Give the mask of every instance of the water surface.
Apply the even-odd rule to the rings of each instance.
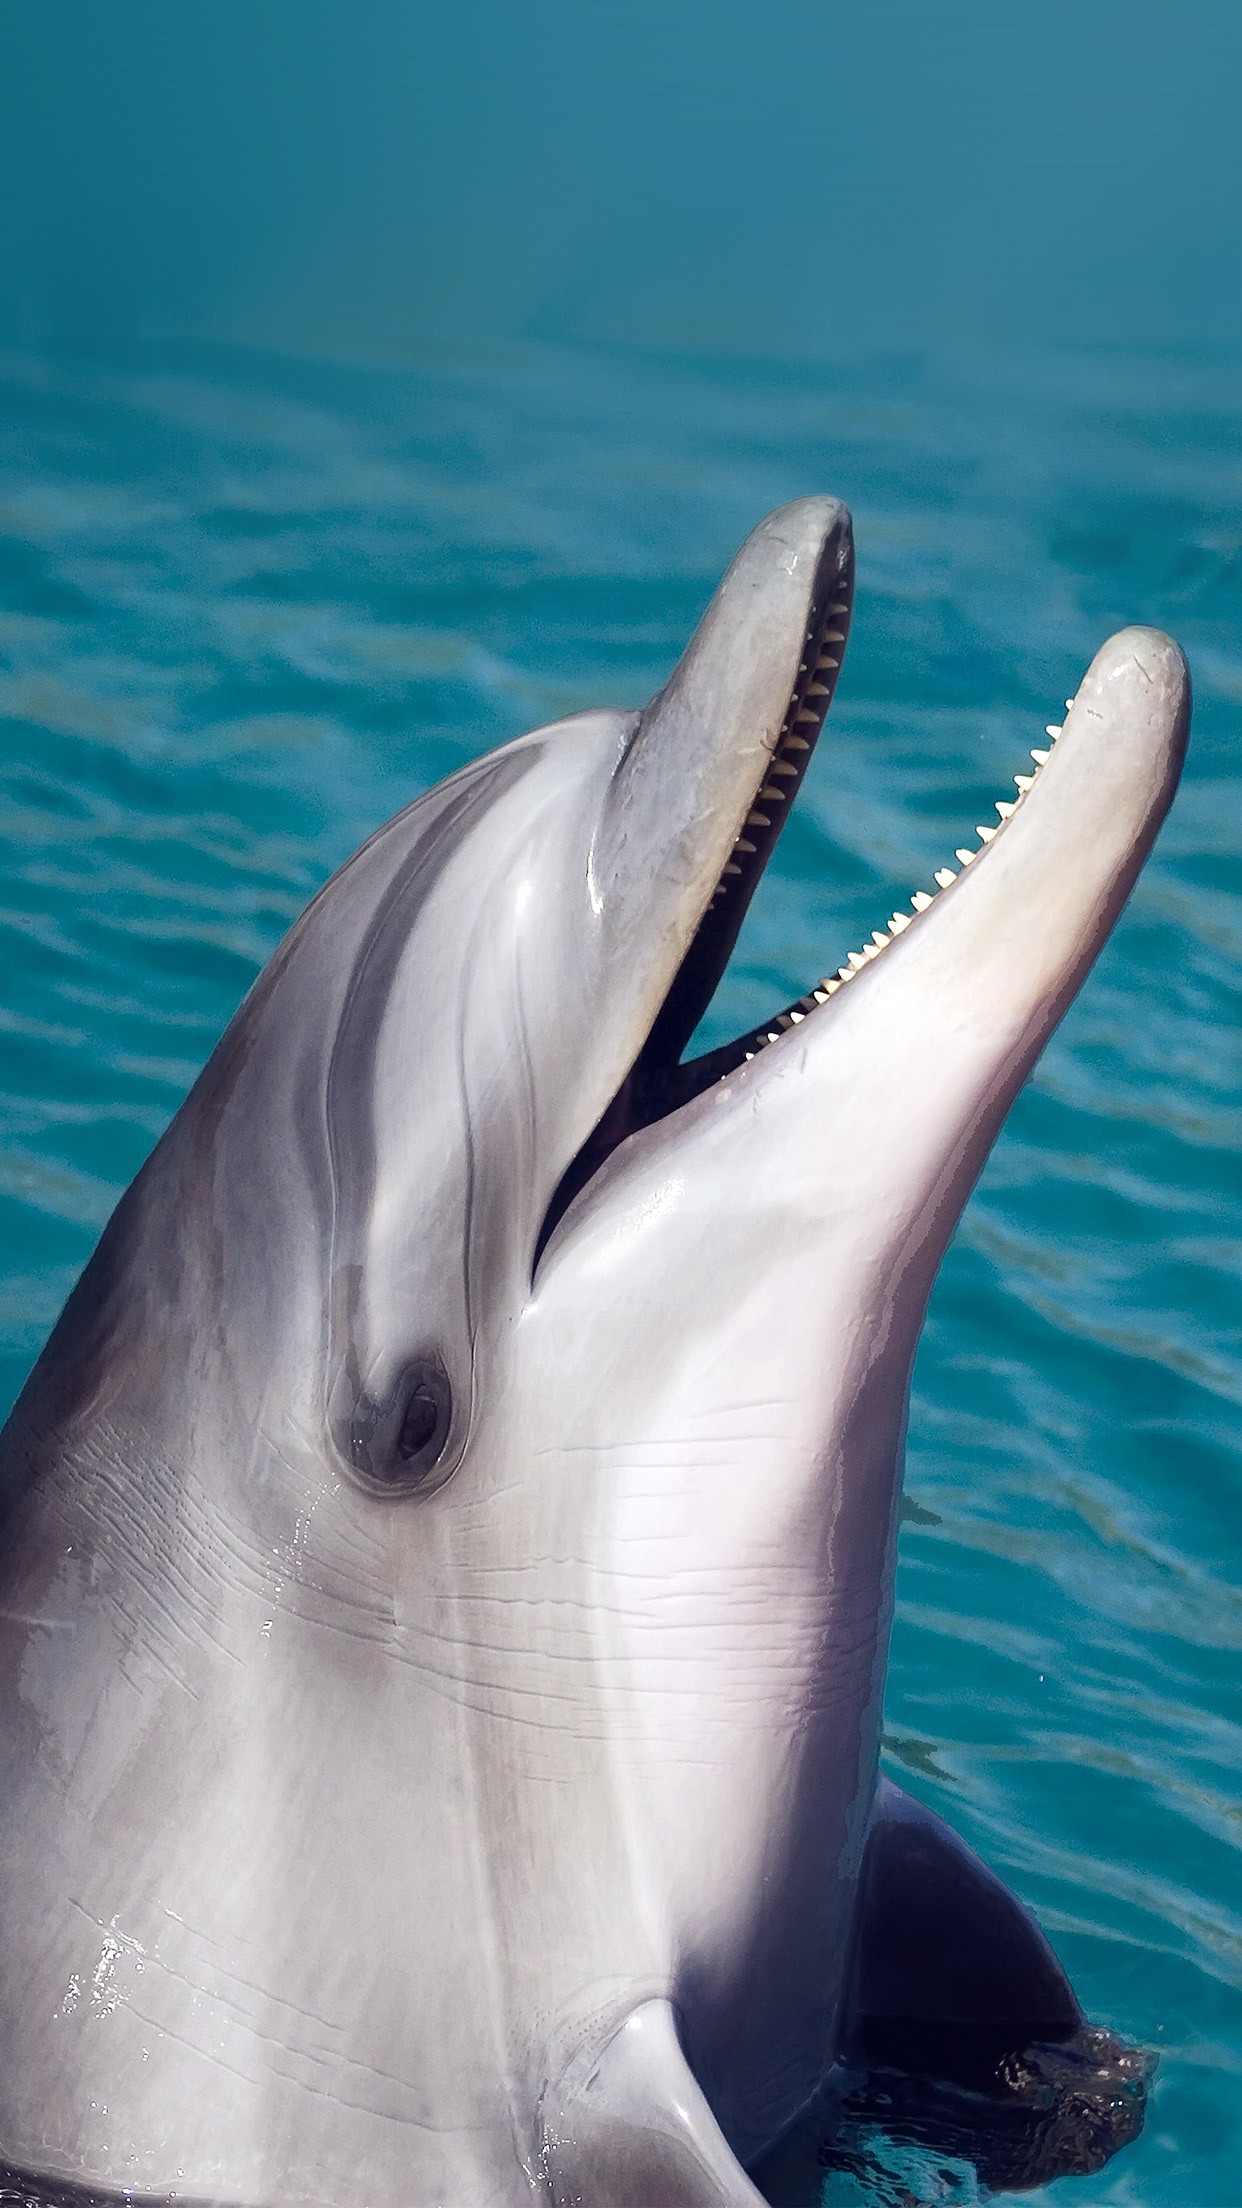
[[[945,1262],[916,1369],[886,1736],[891,1773],[950,1819],[1040,1913],[1090,2014],[1161,2054],[1145,2137],[1101,2173],[1025,2199],[1205,2208],[1242,2195],[1242,1287],[1242,370],[1162,359],[1061,354],[1028,364],[856,360],[819,370],[611,358],[572,349],[437,358],[399,375],[185,347],[176,351],[8,356],[0,365],[0,1408],[5,1411],[112,1206],[169,1118],[255,973],[314,889],[372,826],[446,772],[517,730],[589,703],[641,703],[665,676],[734,547],[767,507],[814,488],[836,491],[854,508],[860,562],[855,627],[837,704],[704,1036],[721,1041],[834,967],[984,819],[1110,629],[1136,619],[1169,627],[1189,652],[1198,696],[1190,766],[1179,800],[1117,934],[1018,1104]],[[826,2203],[971,2199],[970,2173],[878,2144],[870,2176],[827,2178]]]

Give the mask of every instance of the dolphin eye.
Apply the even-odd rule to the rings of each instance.
[[[407,1461],[421,1455],[434,1438],[441,1423],[441,1406],[434,1388],[427,1379],[419,1379],[408,1394],[403,1421],[397,1442],[398,1456]]]
[[[347,1427],[345,1454],[352,1474],[369,1493],[392,1498],[435,1491],[452,1470],[451,1458],[444,1470],[438,1470],[445,1455],[452,1418],[452,1390],[442,1359],[432,1352],[408,1363],[385,1400],[367,1394],[356,1400]]]

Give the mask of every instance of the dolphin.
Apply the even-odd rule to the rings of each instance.
[[[643,711],[583,712],[468,765],[381,828],[322,890],[273,956],[104,1232],[0,1439],[0,2159],[42,2199],[205,2202],[259,2208],[755,2208],[751,2168],[842,2060],[863,2056],[960,2076],[1030,2043],[1070,2044],[1084,2019],[1052,1949],[1020,1903],[939,1820],[877,1774],[910,1367],[937,1264],[1008,1107],[1119,914],[1176,785],[1190,714],[1184,659],[1159,632],[1128,628],[1095,658],[1059,732],[973,847],[819,986],[725,1049],[685,1058],[825,720],[852,616],[852,537],[844,506],[811,496],[770,515],[741,548],[669,682]]]

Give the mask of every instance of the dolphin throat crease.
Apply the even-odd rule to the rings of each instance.
[[[1185,662],[1168,638],[1131,628],[1105,645],[996,820],[839,967],[757,1029],[697,1060],[685,1057],[823,728],[850,630],[853,549],[845,508],[810,497],[771,514],[740,551],[667,685],[642,712],[591,712],[533,732],[457,773],[378,831],[323,889],[274,955],[105,1230],[0,1439],[0,2161],[42,2202],[202,2202],[226,2208],[691,2208],[760,2202],[752,2170],[813,2096],[866,2072],[1002,2100],[1017,2066],[1104,2060],[1052,1949],[1023,1907],[942,1822],[878,1775],[908,1377],[934,1272],[1018,1087],[1110,932],[1174,792],[1190,716]]]

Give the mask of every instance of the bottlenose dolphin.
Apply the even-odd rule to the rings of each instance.
[[[1001,821],[831,977],[734,1046],[682,1063],[825,718],[850,622],[853,551],[845,508],[811,497],[771,515],[741,549],[669,683],[643,712],[589,712],[523,737],[451,777],[379,831],[321,892],[275,954],[106,1229],[19,1401],[0,1446],[0,2159],[57,2196],[207,2201],[243,2208],[516,2208],[534,2195],[569,2208],[742,2208],[760,2197],[746,2171],[844,2054],[861,2049],[950,2072],[1034,2040],[1069,2041],[1083,2019],[1055,1955],[1024,1909],[940,1821],[876,1775],[909,1371],[934,1272],[1008,1105],[1113,925],[1175,788],[1190,712],[1184,660],[1166,637],[1134,628],[1107,643]]]

